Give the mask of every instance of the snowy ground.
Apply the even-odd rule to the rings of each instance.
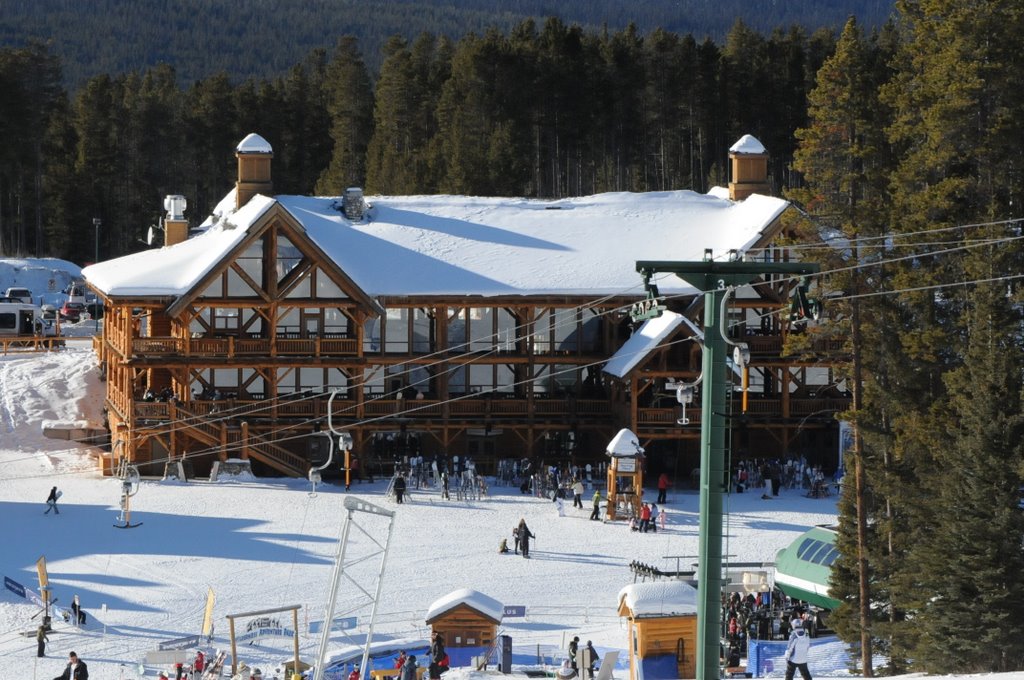
[[[0,574],[37,591],[36,561],[44,555],[57,607],[67,606],[77,594],[89,618],[83,630],[55,618],[46,658],[36,659],[33,633],[39,622],[39,608],[5,588],[0,593],[0,680],[55,677],[62,671],[68,651],[75,650],[89,665],[93,680],[153,677],[168,666],[138,666],[147,653],[166,641],[199,634],[208,588],[216,592],[215,636],[208,648],[228,648],[226,615],[300,604],[301,658],[310,660],[320,639],[305,632],[309,621],[322,619],[344,512],[344,488],[328,483],[311,496],[309,482],[283,479],[254,479],[215,483],[144,480],[132,506],[135,529],[118,529],[120,482],[97,475],[90,447],[41,437],[42,421],[99,421],[103,388],[88,344],[78,341],[59,353],[0,356],[0,527],[4,548],[0,553]],[[423,616],[434,601],[459,588],[473,588],[507,605],[526,605],[527,617],[504,620],[502,631],[513,636],[515,645],[562,649],[573,634],[592,641],[600,651],[626,648],[624,626],[616,614],[617,592],[634,580],[628,566],[632,559],[674,570],[674,557],[697,554],[697,493],[687,489],[670,493],[667,531],[644,535],[632,533],[621,523],[589,522],[589,506],[560,519],[552,502],[520,495],[517,488],[497,487],[486,500],[443,501],[434,490],[414,492],[411,501],[399,507],[384,497],[385,482],[352,486],[354,496],[396,511],[375,638],[424,639],[429,635]],[[834,521],[835,502],[785,490],[779,499],[763,500],[755,493],[733,495],[728,502],[727,552],[737,561],[767,561],[810,525]],[[371,613],[358,589],[346,581],[341,588],[336,615],[357,617],[357,628],[331,639],[330,651],[362,643]],[[238,658],[267,672],[291,656],[290,640],[259,637],[258,644],[240,646]],[[497,546],[522,516],[537,535],[532,559],[497,554]],[[360,531],[353,531],[349,556],[368,557],[349,571],[364,588],[379,564],[376,549]],[[44,500],[53,484],[63,491],[60,516],[44,515]],[[381,542],[386,534],[386,519],[364,516],[359,524]],[[452,669],[449,679],[484,677],[479,673]],[[280,614],[282,624],[290,627],[291,614]]]

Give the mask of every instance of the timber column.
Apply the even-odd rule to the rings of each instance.
[[[775,274],[798,276],[816,273],[819,269],[818,264],[802,263],[716,262],[712,261],[690,262],[637,261],[636,268],[647,281],[656,272],[674,273],[689,284],[704,292],[703,369],[700,463],[700,508],[696,674],[697,680],[717,680],[722,676],[720,663],[722,571],[723,499],[728,490],[727,450],[725,446],[728,423],[725,415],[728,390],[726,379],[727,356],[724,321],[720,312],[721,303],[729,288],[747,285],[764,275]]]

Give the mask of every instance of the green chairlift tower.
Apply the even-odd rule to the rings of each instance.
[[[727,399],[725,318],[721,318],[720,307],[728,292],[766,275],[806,276],[819,271],[819,265],[809,263],[713,262],[707,253],[705,262],[637,261],[636,268],[648,283],[655,272],[674,274],[704,293],[704,328],[700,477],[700,511],[698,585],[698,604],[696,676],[698,680],[718,680],[721,676],[720,662],[723,519],[723,498],[728,489],[728,471],[726,467],[726,403]],[[652,304],[640,304],[635,311],[637,318],[649,318],[659,315],[661,310],[655,289]]]

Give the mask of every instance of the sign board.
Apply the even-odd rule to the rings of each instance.
[[[4,579],[4,587],[22,598],[26,598],[26,590],[24,586],[10,578],[5,576]]]
[[[240,636],[235,637],[237,642],[249,641],[261,637],[275,637],[294,638],[295,632],[291,629],[280,627],[258,627]]]
[[[341,631],[353,629],[357,627],[357,617],[336,617],[333,621],[330,631]],[[318,634],[322,631],[323,625],[323,621],[313,621],[309,623],[309,634]]]
[[[526,605],[504,605],[503,618],[526,617]]]
[[[189,654],[181,650],[166,650],[164,651],[152,650],[145,653],[145,663],[149,665],[172,665],[180,663],[185,664],[189,662]]]
[[[631,473],[636,471],[636,457],[616,457],[615,461],[616,463],[616,472]]]
[[[159,651],[176,650],[183,650],[198,647],[200,643],[200,636],[198,635],[191,636],[163,642],[161,642],[158,646]]]

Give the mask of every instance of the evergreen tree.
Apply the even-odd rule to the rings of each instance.
[[[373,95],[371,82],[355,37],[344,36],[339,41],[327,70],[326,85],[328,101],[327,108],[331,121],[330,136],[333,142],[331,161],[318,180],[315,192],[320,195],[340,195],[348,186],[364,186],[366,178],[366,156],[373,125]]]
[[[410,52],[407,43],[403,38],[396,36],[390,39],[384,49],[385,55],[376,89],[373,133],[368,145],[366,189],[371,193],[400,194],[416,192],[416,182],[412,172],[414,151],[412,135],[413,97],[416,87]]]
[[[860,650],[860,664],[865,675],[872,675],[873,635],[877,635],[874,618],[892,607],[872,607],[879,594],[871,591],[881,581],[880,592],[885,592],[885,536],[879,532],[887,523],[876,515],[885,509],[868,507],[872,482],[886,474],[886,414],[891,405],[875,382],[891,375],[878,369],[887,361],[887,344],[875,340],[889,331],[885,324],[891,317],[886,299],[861,300],[859,295],[868,289],[867,279],[882,274],[877,264],[886,229],[887,181],[890,165],[884,134],[887,119],[877,97],[885,73],[876,66],[880,61],[875,48],[866,42],[853,18],[846,25],[833,54],[818,71],[816,87],[809,93],[809,126],[796,132],[799,143],[793,167],[804,175],[805,185],[788,193],[812,215],[817,237],[850,245],[842,248],[827,247],[806,257],[823,260],[826,270],[836,270],[828,285],[853,297],[830,312],[829,322],[792,337],[803,350],[812,352],[824,340],[842,343],[848,362],[836,361],[832,366],[853,392],[853,409],[842,416],[853,425],[854,444],[845,461],[847,475],[842,492],[837,543],[841,556],[833,565],[830,593],[842,603],[829,621],[841,636]]]
[[[893,272],[892,285],[917,291],[901,297],[901,328],[915,331],[900,333],[901,365],[915,378],[918,389],[906,392],[900,416],[894,420],[895,446],[912,478],[913,493],[903,494],[898,511],[915,533],[936,539],[905,544],[906,553],[893,577],[893,604],[914,618],[903,633],[904,648],[897,651],[927,670],[938,670],[953,656],[970,668],[983,668],[995,652],[987,625],[1006,620],[998,607],[989,622],[963,626],[963,614],[951,600],[972,595],[962,575],[968,565],[978,579],[1001,574],[1002,549],[995,545],[963,555],[951,548],[964,546],[966,536],[988,537],[994,508],[980,509],[981,494],[974,485],[989,483],[991,502],[1002,503],[996,478],[980,479],[995,472],[1006,452],[1020,446],[1008,424],[1017,413],[1014,400],[990,401],[975,391],[971,396],[985,415],[974,414],[949,387],[964,388],[966,375],[978,386],[1004,392],[983,375],[993,368],[976,341],[998,353],[996,338],[1008,322],[995,305],[972,285],[935,292],[935,286],[980,279],[983,268],[972,264],[977,232],[961,225],[987,222],[1019,212],[1021,129],[1020,77],[1021,9],[1018,3],[999,0],[971,3],[948,0],[898,1],[905,36],[896,60],[897,78],[884,91],[896,114],[889,135],[902,157],[893,179],[893,231],[913,234],[919,256]],[[1014,261],[1001,258],[991,271],[1002,275],[1020,270],[1019,256]],[[955,646],[941,639],[953,620],[959,625]],[[996,580],[995,588],[1015,594],[1014,583]],[[998,664],[1018,668],[1022,661],[1012,655]],[[937,512],[936,500],[953,501]],[[977,429],[983,421],[993,428],[983,433]],[[954,572],[953,591],[944,581]],[[945,547],[944,553],[934,549],[936,541]],[[957,536],[938,536],[952,530]]]

